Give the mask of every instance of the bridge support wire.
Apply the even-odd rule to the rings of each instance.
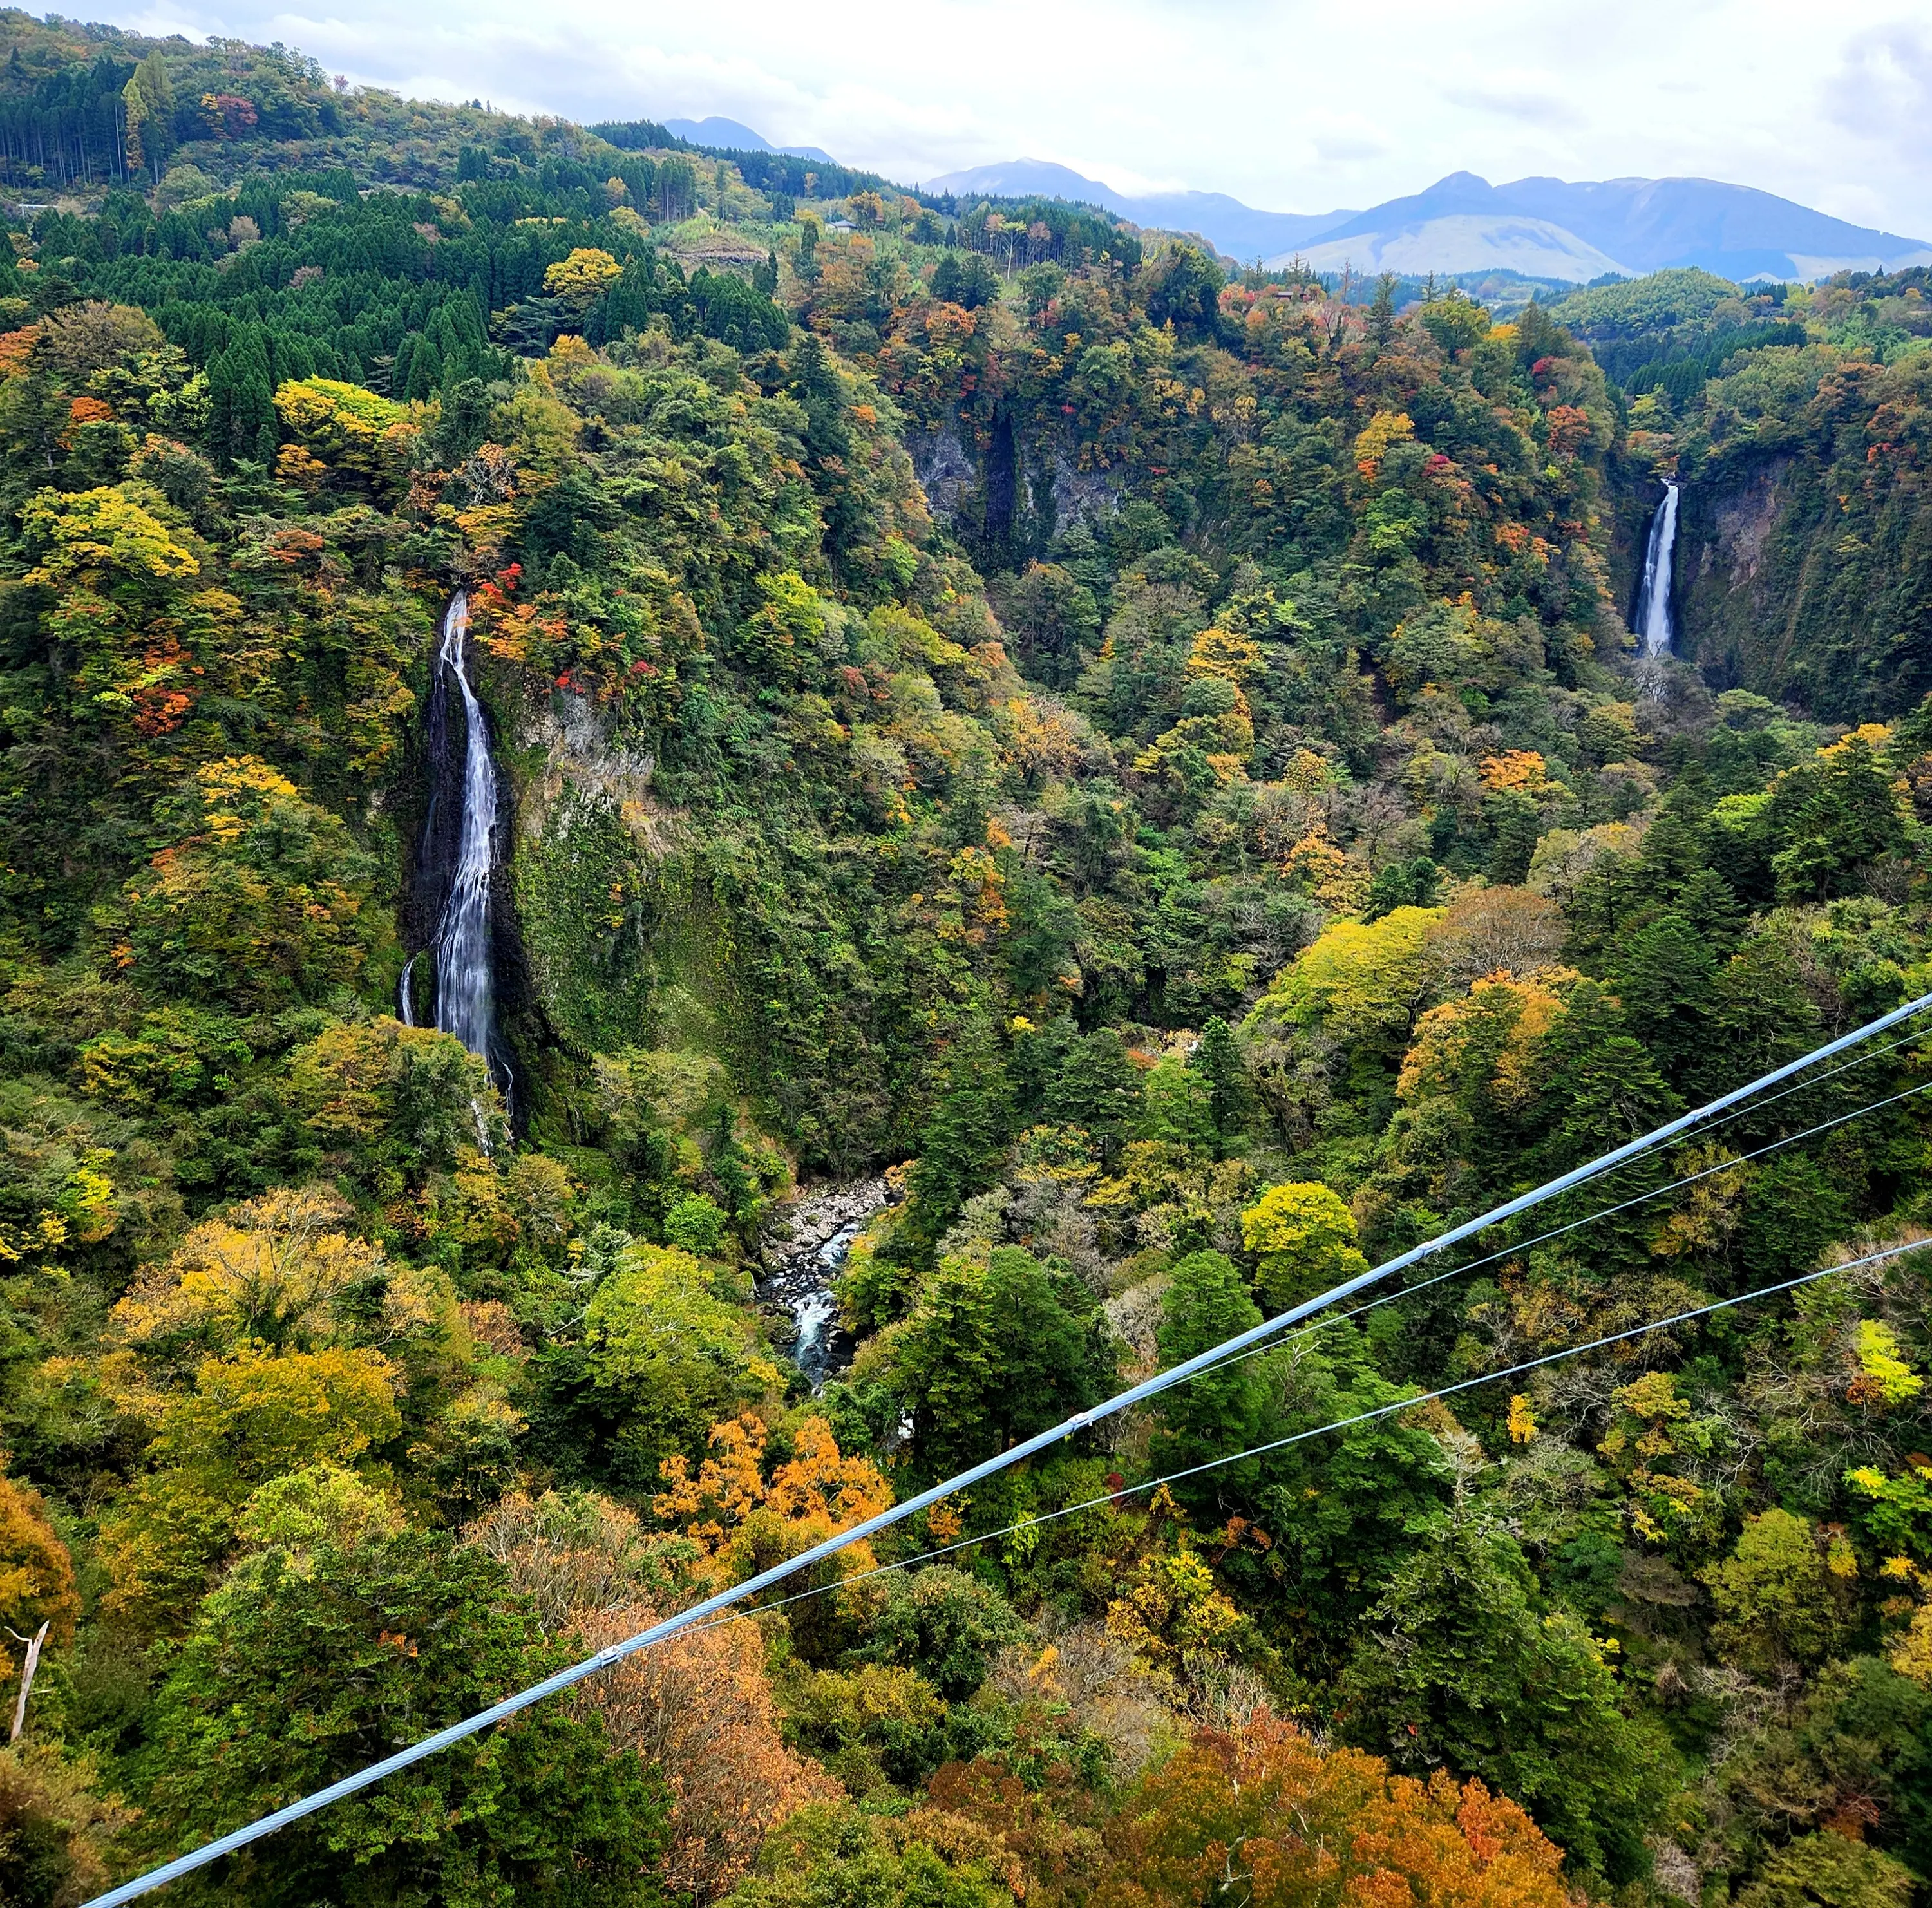
[[[521,1712],[677,1633],[722,1612],[945,1499],[1182,1382],[1304,1318],[1479,1233],[1544,1204],[1700,1126],[1752,1096],[1932,1008],[1928,993],[1645,1134],[1175,1365],[780,1563],[348,1777],[95,1897],[86,1908],[113,1908],[240,1850]]]

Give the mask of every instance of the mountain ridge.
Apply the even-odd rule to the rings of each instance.
[[[721,149],[779,153],[829,164],[837,164],[824,148],[814,146],[777,146],[744,123],[723,116],[712,115],[701,120],[675,118],[662,122],[667,130],[693,144]]]
[[[1491,255],[1510,227],[1521,220],[1538,220],[1583,248],[1574,256],[1615,261],[1599,267],[1634,277],[1670,267],[1696,266],[1732,279],[1816,279],[1844,268],[1888,270],[1932,261],[1932,248],[1924,242],[1856,225],[1756,189],[1693,177],[1574,182],[1533,176],[1495,186],[1474,173],[1451,172],[1420,193],[1383,202],[1319,235],[1307,261],[1318,267],[1342,262],[1339,248],[1362,241],[1354,261],[1359,266],[1459,270],[1519,261]],[[1562,243],[1554,244],[1546,268],[1551,276],[1586,279]]]
[[[1359,211],[1309,214],[1264,212],[1219,193],[1125,194],[1055,163],[1025,159],[964,169],[926,182],[930,190],[1082,197],[1140,224],[1198,231],[1220,250],[1279,268],[1298,256],[1316,268],[1456,272],[1502,267],[1580,284],[1610,272],[1633,278],[1670,266],[1694,266],[1732,279],[1815,280],[1843,269],[1892,270],[1932,261],[1932,244],[1847,222],[1756,188],[1692,177],[1576,182],[1536,176],[1496,185],[1470,171],[1453,172],[1421,191]]]
[[[1257,209],[1224,194],[1191,190],[1136,195],[1125,194],[1055,162],[1025,159],[962,169],[925,183],[928,190],[962,194],[978,193],[1007,196],[1044,196],[1088,201],[1140,224],[1165,229],[1198,231],[1221,250],[1243,258],[1259,256],[1317,238],[1334,224],[1356,216],[1350,208],[1338,208],[1321,214],[1286,213]]]

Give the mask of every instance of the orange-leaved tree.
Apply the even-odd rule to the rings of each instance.
[[[869,1460],[842,1454],[830,1424],[820,1416],[806,1417],[793,1435],[791,1456],[767,1464],[770,1429],[760,1418],[748,1412],[713,1426],[707,1440],[711,1452],[694,1475],[682,1454],[667,1459],[660,1468],[668,1488],[653,1501],[659,1519],[678,1526],[700,1549],[706,1563],[700,1573],[722,1582],[740,1580],[868,1519],[893,1502],[892,1487]],[[845,1573],[872,1566],[872,1552],[861,1542],[840,1555]]]
[[[0,1472],[0,1626],[14,1636],[31,1637],[44,1622],[56,1645],[70,1641],[81,1607],[68,1550],[50,1522],[43,1500],[31,1487],[16,1483]],[[15,1654],[6,1647],[9,1637],[0,1632],[0,1677],[10,1675],[16,1666]]]
[[[672,1636],[594,1678],[574,1700],[580,1709],[601,1713],[608,1741],[632,1750],[662,1772],[672,1798],[671,1832],[661,1873],[666,1888],[704,1904],[720,1899],[749,1870],[770,1829],[810,1802],[838,1801],[844,1792],[831,1775],[786,1747],[765,1664],[765,1643],[756,1623],[744,1618]],[[604,1648],[652,1625],[660,1613],[641,1604],[617,1606],[585,1616],[580,1624],[586,1646]]]
[[[1473,1780],[1461,1786],[1440,1770],[1427,1782],[1391,1775],[1382,1760],[1351,1749],[1324,1752],[1295,1726],[1260,1712],[1237,1731],[1199,1730],[1178,1754],[1144,1777],[1107,1832],[1112,1868],[1098,1897],[1120,1908],[1215,1901],[1232,1908],[1409,1908],[1451,1902],[1458,1908],[1566,1908],[1569,1895],[1558,1872],[1563,1855],[1516,1804]]]
[[[708,1440],[711,1451],[694,1474],[682,1454],[666,1460],[660,1468],[668,1488],[652,1502],[656,1516],[680,1530],[698,1549],[692,1575],[708,1586],[742,1580],[866,1520],[894,1502],[891,1485],[868,1460],[842,1454],[829,1423],[817,1415],[804,1418],[791,1435],[790,1457],[768,1459],[769,1427],[748,1411],[712,1428]],[[827,1586],[874,1568],[874,1555],[862,1540],[848,1547],[812,1572],[805,1582]],[[795,1605],[790,1615],[794,1634],[801,1641],[830,1619],[829,1596]]]

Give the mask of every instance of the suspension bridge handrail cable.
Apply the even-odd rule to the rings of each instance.
[[[750,1598],[832,1556],[1180,1383],[1373,1284],[1580,1186],[1714,1119],[1753,1097],[1932,1008],[1932,992],[1916,998],[1717,1098],[1312,1297],[1037,1433],[693,1606],[364,1768],[96,1897],[86,1908],[114,1908],[264,1838],[582,1682],[668,1636]]]
[[[884,1576],[918,1568],[961,1551],[987,1544],[1259,1456],[1408,1410],[1488,1384],[1499,1382],[1554,1364],[1902,1256],[1932,1244],[1929,1238],[1895,1244],[1863,1257],[1816,1269],[1810,1273],[1450,1384],[1432,1391],[1406,1396],[1353,1414],[1106,1492],[865,1570],[837,1580],[676,1630],[676,1636],[697,1634]]]

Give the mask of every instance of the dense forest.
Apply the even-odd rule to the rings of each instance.
[[[1922,274],[1762,290],[1676,272],[1499,313],[1458,287],[1238,271],[1196,242],[1060,203],[936,200],[843,169],[350,88],[284,49],[158,40],[0,14],[0,159],[16,192],[0,288],[0,1684],[20,1718],[0,1757],[0,1900],[63,1908],[321,1786],[1932,989],[1931,314]],[[1906,1908],[1932,1880],[1932,1266],[1883,1251],[1926,1238],[1932,1034],[1910,1022],[1814,1075],[1396,1282],[842,1552],[787,1602],[688,1633],[170,1889],[189,1902],[988,1908],[1083,1903]],[[457,593],[500,803],[490,898],[498,1040],[475,1053],[432,1023],[462,708],[442,630]],[[1662,476],[1684,485],[1679,654],[1639,660],[1626,620]],[[833,1356],[808,1358],[781,1276],[841,1225]]]

